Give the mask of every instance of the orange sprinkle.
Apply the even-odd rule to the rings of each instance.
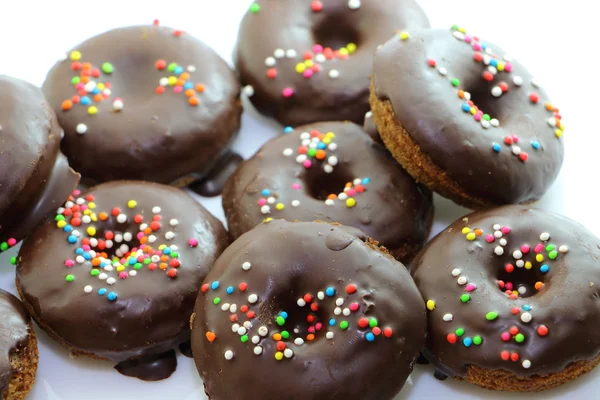
[[[352,186],[352,182],[347,182],[345,185],[346,189],[347,188]]]
[[[196,92],[192,89],[187,89],[184,94],[185,94],[186,97],[190,97],[194,95],[195,93]]]
[[[106,221],[108,218],[108,214],[105,212],[101,212],[99,215],[99,219],[103,221]]]
[[[169,256],[165,255],[163,255],[160,257],[160,261],[165,262],[169,260]]]
[[[546,110],[551,111],[553,111],[554,108],[551,103],[547,102],[545,105]]]
[[[152,233],[152,229],[148,227],[148,229],[147,227],[144,231],[144,234],[148,235]]]
[[[205,90],[205,86],[202,84],[196,84],[195,89],[198,93],[203,93]]]
[[[539,281],[535,283],[535,289],[538,290],[539,290],[545,285],[541,282]]]
[[[337,199],[337,195],[335,194],[331,194],[329,195],[328,195],[327,199],[333,200]]]
[[[84,83],[88,83],[90,79],[90,77],[88,76],[82,76],[81,78],[81,82]]]
[[[167,264],[165,263],[160,263],[159,267],[161,270],[165,270],[167,268]]]
[[[178,76],[180,77],[178,78],[185,80],[189,79],[190,76],[188,72],[184,72]]]
[[[459,90],[458,93],[459,98],[463,99],[464,97],[464,92],[463,90]]]
[[[105,98],[101,95],[103,94],[95,94],[93,98],[95,102],[102,102],[104,99]]]
[[[194,96],[193,96],[189,98],[189,104],[193,106],[197,106],[199,103],[198,99]]]
[[[475,236],[480,236],[484,233],[483,232],[482,230],[478,228],[479,229],[475,229],[474,232],[477,235]]]
[[[84,71],[88,71],[91,70],[92,66],[91,63],[87,62],[86,62],[82,64],[82,68]]]
[[[70,100],[64,100],[62,104],[62,110],[66,111],[71,109],[73,105],[72,101]]]
[[[96,267],[100,265],[100,259],[98,258],[93,258],[92,261],[92,265]]]
[[[323,150],[317,150],[315,156],[318,160],[322,160],[325,159],[326,155],[326,152]]]
[[[147,243],[148,239],[146,236],[144,236],[140,238],[140,243],[143,244]]]
[[[178,86],[182,86],[187,82],[183,79],[178,79],[176,85]]]
[[[216,338],[216,336],[213,332],[209,331],[207,332],[206,333],[206,337],[208,341],[212,343]]]
[[[282,337],[280,333],[274,333],[272,337],[274,341],[281,341]]]
[[[307,341],[312,341],[314,339],[315,335],[313,334],[308,334],[306,338]]]

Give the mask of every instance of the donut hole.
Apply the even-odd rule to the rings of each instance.
[[[470,93],[470,98],[474,105],[485,114],[488,114],[492,118],[503,120],[503,107],[502,103],[503,99],[494,97],[491,93],[491,90],[494,85],[489,85],[484,83],[478,76],[478,80],[471,85],[467,85],[465,91]]]
[[[497,277],[498,288],[503,292],[512,291],[517,291],[518,297],[525,298],[533,296],[541,292],[544,288],[546,284],[546,274],[541,271],[539,267],[533,267],[530,269],[523,267],[517,267],[514,262],[509,264],[505,264],[500,268],[500,272]]]
[[[337,195],[342,192],[346,184],[353,181],[354,177],[342,166],[338,166],[334,168],[333,172],[329,173],[324,172],[321,166],[314,166],[305,171],[304,181],[307,189],[307,192],[313,199],[325,201],[331,195]]]
[[[360,41],[360,37],[359,33],[354,25],[352,25],[348,18],[344,18],[341,14],[332,14],[313,27],[313,39],[315,43],[320,45],[324,48],[330,48],[334,50],[337,50],[346,46],[350,43],[353,43],[358,46]]]

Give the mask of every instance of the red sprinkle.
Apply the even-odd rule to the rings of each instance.
[[[201,288],[202,292],[204,293],[208,291],[210,286],[208,285],[210,284],[203,284]]]
[[[356,285],[352,284],[350,284],[346,286],[346,293],[348,294],[352,294],[356,293],[357,290]]]
[[[502,351],[500,354],[502,360],[506,361],[510,359],[510,353],[507,351]]]
[[[456,343],[457,339],[457,338],[456,334],[452,333],[451,333],[447,335],[447,341],[452,344]]]
[[[435,67],[437,63],[436,62],[435,60],[430,58],[430,59],[427,60],[427,64],[431,67]]]
[[[393,330],[391,328],[387,327],[383,329],[383,332],[384,336],[388,338],[392,336],[393,332]]]
[[[487,81],[492,81],[494,79],[494,75],[490,72],[489,71],[485,71],[483,74],[483,79],[485,79]]]
[[[538,94],[534,92],[529,95],[529,98],[532,103],[537,104],[539,100],[539,96]]]
[[[247,283],[243,282],[239,284],[239,287],[238,285],[240,291],[244,292],[246,291],[248,286]]]
[[[369,320],[366,318],[364,317],[359,319],[358,324],[359,327],[364,329],[365,328],[369,325]]]
[[[310,303],[311,302],[313,298],[311,294],[306,294],[303,296],[303,300],[307,303]]]
[[[547,335],[549,330],[548,329],[545,325],[540,325],[539,327],[538,325],[537,331],[538,335],[542,336],[546,336]]]
[[[323,5],[321,1],[313,1],[311,5],[311,7],[314,12],[318,12],[322,10],[323,9]]]

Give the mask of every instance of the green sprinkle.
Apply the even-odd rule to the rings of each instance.
[[[550,244],[546,246],[545,249],[548,253],[549,252],[555,249],[556,246],[552,244]]]
[[[177,66],[177,64],[175,63],[170,63],[167,68],[167,69],[169,72],[173,72]]]
[[[259,12],[261,8],[259,4],[255,2],[250,6],[250,12],[255,14]]]
[[[101,272],[97,269],[95,268],[91,270],[90,273],[93,276],[98,276],[100,273]]]
[[[491,119],[490,115],[488,114],[483,114],[482,119],[488,121],[492,120]]]
[[[67,274],[69,275],[66,275],[65,279],[67,282],[71,282],[74,281],[75,277],[71,274]]]
[[[548,255],[551,260],[557,259],[558,255],[557,251],[551,251]]]
[[[464,303],[466,303],[471,299],[470,295],[465,293],[460,296],[460,301]]]
[[[285,324],[285,320],[282,316],[278,316],[277,318],[276,316],[276,322],[279,326],[283,326]]]
[[[170,254],[171,258],[178,258],[179,256],[180,255],[176,252],[171,252]]]
[[[142,268],[143,264],[139,263],[137,263],[134,265],[134,269],[139,270]]]
[[[79,84],[81,80],[81,78],[77,76],[74,76],[71,81],[72,84],[75,85]]]
[[[106,62],[102,64],[102,71],[106,74],[110,74],[112,73],[114,69],[112,64],[107,62]]]
[[[145,260],[144,258],[143,264],[147,265],[151,263],[151,258],[146,258]]]
[[[2,242],[0,245],[0,250],[2,251],[6,251],[9,247],[7,242]]]
[[[340,323],[340,327],[342,330],[346,330],[349,326],[349,323],[346,321],[341,321]]]
[[[482,339],[481,336],[477,335],[478,336],[473,337],[473,343],[476,345],[480,345],[482,343]]]
[[[217,305],[218,304],[220,303],[221,299],[219,297],[215,297],[213,300],[213,304]]]
[[[490,321],[492,321],[498,318],[498,313],[494,311],[491,311],[486,314],[486,319]]]
[[[290,335],[289,332],[284,330],[284,331],[281,332],[281,334],[282,338],[287,339],[291,336]]]
[[[240,339],[242,343],[244,343],[248,341],[248,339],[249,339],[247,335],[242,335]]]
[[[466,331],[462,328],[458,328],[457,330],[456,328],[455,334],[459,337],[463,336],[465,332]]]
[[[377,319],[375,318],[370,318],[369,322],[369,326],[372,328],[377,327],[378,323]]]
[[[64,216],[59,214],[59,215],[56,216],[55,219],[57,221],[65,220],[65,217]]]
[[[10,260],[11,265],[16,265],[17,261],[17,258],[15,257],[11,257]]]
[[[456,78],[452,78],[454,79],[451,79],[451,84],[456,87],[458,87],[460,83],[460,80]]]
[[[523,342],[525,338],[523,334],[519,333],[515,336],[515,340],[517,343],[521,343]]]
[[[310,148],[307,153],[309,155],[307,156],[314,157],[316,154],[316,149],[314,148]]]
[[[460,28],[455,24],[451,26],[451,30],[457,30]]]

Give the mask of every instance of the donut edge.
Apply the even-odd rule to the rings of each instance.
[[[23,400],[31,390],[35,382],[39,358],[38,344],[35,332],[33,327],[33,323],[30,320],[27,324],[28,328],[28,338],[26,342],[16,348],[10,355],[10,363],[13,373],[7,386],[2,400]]]

